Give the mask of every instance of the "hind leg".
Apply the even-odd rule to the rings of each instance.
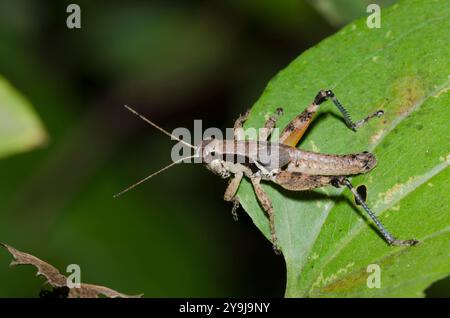
[[[331,89],[326,91],[320,91],[316,96],[313,102],[301,113],[297,116],[285,127],[280,136],[279,143],[281,143],[295,147],[302,137],[308,128],[321,104],[329,99],[331,99],[335,105],[343,115],[347,127],[355,131],[373,118],[382,116],[384,112],[379,110],[363,119],[354,123],[347,111],[335,96]]]

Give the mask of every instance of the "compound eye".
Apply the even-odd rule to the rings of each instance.
[[[216,152],[215,151],[211,151],[210,154],[210,155],[214,157],[216,154]]]

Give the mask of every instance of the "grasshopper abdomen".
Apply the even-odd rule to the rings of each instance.
[[[329,154],[325,154],[301,150],[294,148],[291,152],[291,161],[287,169],[292,172],[298,172],[313,175],[325,175],[329,176],[340,175],[353,175],[367,172],[373,169],[377,163],[375,156],[373,154],[366,152],[354,154],[339,155]]]

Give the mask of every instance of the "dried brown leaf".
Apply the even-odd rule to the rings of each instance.
[[[43,276],[46,278],[46,282],[50,284],[53,288],[68,288],[66,276],[62,275],[55,267],[44,261],[30,254],[18,250],[11,246],[0,242],[0,245],[10,252],[14,259],[10,264],[10,266],[21,265],[33,265],[38,269],[37,276]],[[81,284],[80,288],[71,288],[67,296],[69,298],[96,298],[102,295],[111,298],[138,298],[142,297],[142,294],[138,295],[127,295],[103,286],[88,284]]]
[[[46,278],[48,283],[54,287],[65,287],[67,283],[66,281],[66,277],[59,272],[58,269],[34,256],[20,251],[4,243],[0,243],[0,245],[7,249],[12,255],[14,259],[10,264],[10,266],[21,265],[32,265],[36,267],[38,271],[37,276],[43,275]]]
[[[143,296],[143,294],[135,295],[126,295],[106,287],[102,286],[95,285],[89,284],[81,284],[81,288],[73,288],[69,290],[68,298],[98,298],[101,294],[109,298],[139,298]]]

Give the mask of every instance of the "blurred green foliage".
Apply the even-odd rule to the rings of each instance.
[[[46,134],[39,120],[36,116],[32,107],[23,96],[20,95],[7,81],[0,77],[0,157],[3,157],[28,150],[31,148],[38,146],[45,142],[46,138]]]
[[[378,4],[382,8],[386,8],[391,5],[397,2],[397,0],[380,0],[376,1],[368,0],[308,0],[309,4],[317,9],[332,25],[341,26],[354,20],[360,17],[362,12],[367,12],[368,5],[373,4]],[[374,13],[371,10],[368,14]]]
[[[230,207],[222,199],[225,183],[196,165],[183,165],[172,169],[119,199],[111,198],[118,190],[169,162],[172,142],[125,111],[121,105],[130,104],[168,129],[182,126],[190,128],[194,119],[204,119],[203,126],[228,127],[236,116],[254,102],[272,76],[300,53],[337,30],[306,1],[266,1],[261,5],[236,1],[133,1],[123,2],[77,1],[82,10],[82,29],[70,30],[65,27],[67,1],[0,0],[0,73],[31,102],[47,130],[50,139],[47,147],[0,160],[0,240],[38,256],[61,269],[72,263],[80,264],[82,271],[82,280],[111,287],[125,293],[143,293],[147,296],[282,296],[284,291],[285,271],[283,260],[274,256],[270,246],[245,214],[235,224],[230,215]],[[0,252],[0,296],[36,296],[42,283],[31,268],[8,268],[9,255]]]

